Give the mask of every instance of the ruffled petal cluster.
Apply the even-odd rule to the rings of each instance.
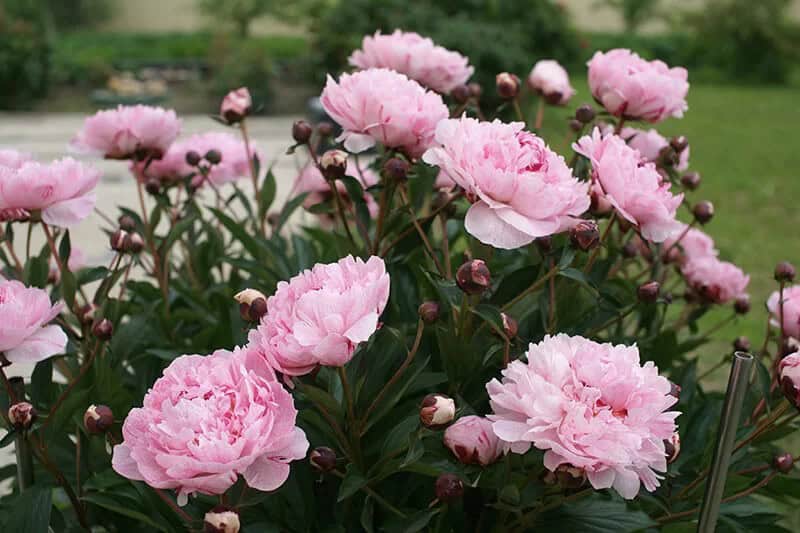
[[[59,325],[47,325],[62,311],[63,303],[52,304],[46,291],[37,288],[27,287],[17,281],[0,279],[0,351],[10,363],[35,363],[57,354],[63,353],[67,344],[67,337]]]
[[[741,269],[732,263],[721,260],[714,256],[710,256],[689,260],[683,265],[681,270],[686,281],[702,299],[709,303],[722,304],[727,303],[740,296],[744,296],[750,279]]]
[[[787,335],[796,339],[800,339],[800,285],[795,285],[790,287],[785,287],[783,291],[783,325],[784,331]],[[767,300],[767,307],[770,313],[772,324],[779,328],[781,323],[780,295],[780,291],[774,291]]]

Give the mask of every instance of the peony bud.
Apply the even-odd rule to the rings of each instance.
[[[506,100],[512,100],[518,96],[520,88],[520,80],[516,75],[506,72],[502,72],[496,76],[496,90],[501,99]]]
[[[106,318],[104,318],[99,321],[95,322],[92,328],[92,335],[98,339],[102,341],[110,340],[113,334],[113,325],[111,321]]]
[[[658,154],[657,161],[658,165],[662,167],[669,167],[677,165],[679,162],[679,156],[677,152],[670,146],[665,146],[660,150]]]
[[[132,232],[126,236],[124,245],[125,251],[130,252],[136,254],[140,253],[144,248],[145,244],[143,239],[141,235],[136,232]]]
[[[243,320],[250,322],[258,322],[267,313],[267,300],[264,294],[254,289],[248,288],[236,294],[234,298],[240,305],[240,313]]]
[[[136,223],[134,218],[129,215],[123,215],[118,218],[118,222],[120,229],[130,232],[136,229]]]
[[[622,248],[621,252],[622,252],[623,257],[628,258],[633,258],[637,256],[639,251],[639,248],[636,243],[632,241],[628,241]]]
[[[451,96],[455,102],[459,104],[463,104],[467,103],[471,95],[470,88],[466,85],[459,85],[454,88],[451,92]]]
[[[467,416],[460,419],[446,429],[443,438],[443,442],[462,464],[475,464],[486,466],[495,462],[502,454],[503,448],[502,444],[492,429],[492,422],[485,418],[476,416]]]
[[[245,86],[228,93],[223,99],[220,110],[220,115],[230,124],[236,123],[241,121],[250,113],[252,106],[252,100],[249,91]]]
[[[336,467],[337,456],[334,450],[328,447],[317,447],[312,450],[309,455],[309,462],[314,468],[323,473],[331,471]]]
[[[670,439],[664,440],[665,454],[667,460],[667,464],[671,464],[678,458],[681,448],[681,444],[679,432],[675,432]]]
[[[583,251],[587,251],[597,246],[600,241],[600,233],[596,221],[592,220],[582,220],[570,229],[570,237],[573,245]]]
[[[478,99],[482,96],[482,87],[479,83],[475,82],[470,82],[468,85],[470,92],[471,97]]]
[[[111,249],[118,252],[125,252],[125,245],[128,234],[128,232],[122,229],[119,229],[110,235],[109,241]]]
[[[323,121],[317,124],[317,130],[318,134],[322,137],[330,137],[334,132],[334,127],[332,123],[325,121]]]
[[[679,153],[684,151],[688,147],[689,143],[687,137],[680,135],[682,136],[676,136],[671,138],[670,145],[675,151]]]
[[[786,356],[782,358],[779,364],[779,373],[781,388],[786,398],[796,407],[800,408],[800,351]]]
[[[713,217],[714,213],[714,207],[712,203],[708,201],[701,201],[694,205],[692,211],[695,218],[700,224],[705,224],[709,222]]]
[[[583,123],[576,119],[571,119],[569,122],[569,128],[574,132],[580,132],[583,128]]]
[[[90,405],[85,412],[84,417],[84,425],[88,433],[92,435],[97,435],[105,432],[113,426],[114,419],[112,410],[107,405]]]
[[[187,164],[193,167],[197,167],[202,160],[202,156],[197,152],[193,150],[189,150],[185,155],[185,160]]]
[[[735,351],[745,352],[749,352],[751,348],[751,343],[748,337],[744,336],[739,336],[734,340],[733,347]]]
[[[312,126],[308,122],[304,120],[298,120],[293,123],[292,128],[292,136],[296,143],[301,144],[307,144],[312,136],[313,130]]]
[[[206,152],[204,156],[205,160],[212,165],[218,165],[222,160],[222,154],[219,150],[211,149]]]
[[[149,179],[145,182],[145,190],[151,195],[156,195],[160,193],[161,189],[161,182],[157,179],[153,178]]]
[[[690,172],[681,176],[681,184],[687,189],[692,190],[696,190],[699,186],[701,182],[701,178],[698,172]]]
[[[392,157],[385,162],[383,166],[383,175],[396,181],[401,181],[405,180],[410,169],[410,165],[405,159],[397,157]]]
[[[431,324],[437,321],[440,315],[440,303],[433,301],[425,301],[419,306],[418,311],[419,317],[427,324]]]
[[[585,469],[566,464],[561,464],[554,471],[545,473],[544,482],[549,485],[557,485],[564,489],[576,489],[582,487],[586,481]]]
[[[96,305],[90,303],[84,305],[79,308],[77,317],[83,326],[87,326],[91,325],[95,319],[95,315],[98,309]]]
[[[679,400],[682,388],[677,384],[671,381],[669,381],[670,385],[670,390],[668,394]]]
[[[345,174],[347,167],[347,153],[341,150],[327,150],[322,156],[320,160],[320,169],[323,175],[326,179],[331,180],[342,178]]]
[[[10,422],[16,429],[21,430],[30,428],[37,418],[37,410],[28,402],[22,401],[11,405],[8,411],[8,417]]]
[[[437,499],[442,502],[449,503],[460,499],[464,493],[464,486],[462,481],[456,474],[448,473],[444,473],[439,476],[435,483],[435,490]]]
[[[792,454],[786,452],[777,454],[773,458],[772,463],[772,467],[777,471],[784,474],[788,473],[792,470],[794,461]]]
[[[240,530],[240,519],[238,514],[235,510],[221,505],[217,505],[204,515],[204,522],[203,529],[204,533],[238,533]]]
[[[737,314],[745,314],[749,312],[751,306],[750,301],[750,297],[746,294],[742,294],[737,297],[734,302],[734,309]]]
[[[640,285],[637,290],[637,293],[639,301],[647,303],[652,303],[656,301],[659,295],[660,288],[660,284],[656,281],[650,281]]]
[[[456,282],[459,288],[464,292],[471,295],[475,295],[480,294],[490,288],[491,284],[491,274],[485,262],[479,259],[475,259],[466,262],[459,267],[456,274]]]
[[[542,254],[549,254],[552,250],[552,236],[542,236],[544,237],[539,237],[535,239],[535,243],[537,247]]]
[[[423,425],[431,429],[439,429],[452,422],[455,416],[455,403],[453,399],[447,396],[440,394],[429,394],[423,400],[420,409],[420,420]]]
[[[518,322],[513,318],[505,313],[501,313],[502,322],[505,335],[509,339],[515,338],[518,332]]]
[[[575,119],[579,121],[582,124],[587,124],[593,121],[595,117],[595,111],[593,107],[589,104],[583,104],[576,109],[575,115]]]
[[[790,262],[784,261],[777,264],[775,268],[774,275],[774,279],[780,283],[791,283],[794,279],[796,275],[796,269]]]

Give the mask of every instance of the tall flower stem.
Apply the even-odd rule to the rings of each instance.
[[[543,276],[526,289],[521,292],[510,301],[503,305],[502,310],[506,311],[512,307],[521,300],[533,292],[537,290],[545,283],[559,272],[559,265],[555,265]]]
[[[608,220],[608,223],[604,231],[600,237],[600,240],[598,244],[593,250],[587,261],[586,265],[584,267],[584,273],[588,273],[593,265],[611,230],[616,219],[616,211],[613,211]]]
[[[62,260],[60,256],[52,233],[48,225],[44,222],[41,222],[42,226],[51,254],[56,262],[63,279],[63,277],[69,270]],[[82,287],[79,287],[79,291],[86,303],[90,303],[91,301],[84,292]],[[74,308],[73,313],[77,315],[78,314]]]
[[[353,458],[358,467],[363,467],[362,462],[360,446],[360,433],[354,407],[354,399],[347,375],[346,369],[342,366],[337,368],[340,379],[347,408],[348,424],[348,428],[350,435],[350,445]]]
[[[398,188],[399,193],[404,205],[409,213],[413,224],[417,231],[427,251],[435,265],[438,271],[442,276],[446,276],[446,272],[435,252],[425,232],[419,223],[414,212],[413,208],[410,203],[405,188],[405,184],[401,184]]]
[[[254,198],[258,206],[259,200],[259,191],[257,170],[256,167],[251,150],[249,135],[245,118],[239,124],[245,148],[252,183],[254,192]],[[262,234],[266,234],[266,227],[264,217],[259,217],[259,223]]]
[[[154,242],[154,229],[149,224],[143,189],[142,181],[137,175],[137,190],[140,207],[145,228],[145,240],[153,258],[153,273],[156,278],[159,287],[161,291],[164,302],[165,316],[169,318],[169,293],[166,281],[168,276],[165,268],[162,269],[161,259]]]
[[[341,223],[351,244],[357,249],[358,246],[350,229],[344,209],[343,203],[337,187],[336,186],[333,180],[328,180],[326,177],[325,181],[329,186],[337,211]]]
[[[535,120],[534,129],[538,131],[542,126],[544,115],[544,102],[543,98],[539,98],[537,105],[536,117]]]
[[[21,430],[16,432],[15,441],[15,450],[18,484],[21,492],[25,490],[34,484],[34,475],[32,449],[28,440],[28,430]],[[3,373],[3,378],[8,390],[10,402],[22,401],[25,396],[24,382],[22,378],[12,378],[8,381]]]
[[[17,272],[17,274],[20,278],[23,276],[24,270],[23,266],[18,257],[14,249],[13,242],[5,236],[4,241],[5,239],[6,246],[13,261]]]

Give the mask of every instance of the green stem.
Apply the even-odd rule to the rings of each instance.
[[[503,305],[502,311],[506,311],[512,307],[521,300],[531,293],[537,290],[552,277],[558,273],[560,269],[559,265],[555,264],[546,274],[520,293],[510,301]]]

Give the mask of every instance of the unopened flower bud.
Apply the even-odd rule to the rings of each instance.
[[[621,252],[622,252],[623,257],[628,258],[633,258],[637,256],[639,251],[639,248],[636,243],[632,241],[628,241],[622,248]]]
[[[448,473],[444,473],[437,478],[435,484],[435,491],[437,499],[444,503],[449,503],[460,499],[464,493],[464,485],[461,479],[456,474]]]
[[[92,335],[98,339],[104,341],[110,340],[113,334],[113,325],[111,321],[106,318],[104,318],[94,323],[92,330]]]
[[[230,124],[237,123],[244,119],[250,113],[252,106],[252,99],[248,89],[242,86],[241,88],[231,91],[225,96],[222,102],[220,110],[220,115]]]
[[[658,298],[660,289],[660,284],[656,281],[653,280],[642,284],[638,287],[637,292],[638,297],[639,301],[647,303],[651,303],[655,302]]]
[[[744,314],[748,313],[751,307],[749,294],[742,294],[737,297],[734,302],[734,309],[737,314]]]
[[[437,321],[440,315],[440,303],[433,301],[425,301],[419,306],[418,311],[419,316],[426,324],[431,324]]]
[[[8,416],[9,420],[14,427],[19,430],[30,428],[35,421],[37,416],[37,410],[28,402],[22,401],[11,405],[8,411]]]
[[[518,322],[512,317],[505,313],[501,313],[502,322],[505,335],[508,339],[512,339],[516,337],[518,332]]]
[[[554,471],[545,473],[544,482],[549,485],[557,485],[562,488],[572,490],[582,487],[586,481],[586,474],[584,469],[567,464],[561,464]]]
[[[141,235],[137,232],[132,232],[127,235],[125,239],[124,250],[131,253],[136,254],[140,253],[144,249],[145,243]]]
[[[219,164],[222,160],[222,153],[218,150],[212,149],[205,152],[204,158],[207,162],[213,165]]]
[[[735,351],[745,352],[749,352],[751,348],[751,343],[748,337],[744,336],[739,336],[734,340],[733,347]]]
[[[145,190],[151,195],[156,195],[160,193],[161,189],[161,182],[157,179],[153,178],[149,179],[145,182]]]
[[[410,165],[405,159],[398,157],[392,157],[385,162],[383,166],[383,172],[386,177],[399,182],[405,180],[410,169]]]
[[[185,155],[185,160],[187,164],[193,167],[198,166],[202,159],[202,156],[197,152],[193,150],[189,150]]]
[[[670,439],[664,440],[665,454],[668,464],[672,463],[678,458],[681,448],[681,444],[679,432],[675,432]]]
[[[676,136],[671,138],[670,142],[670,146],[678,153],[683,152],[687,148],[689,144],[688,140],[685,136],[679,135],[681,136]]]
[[[790,262],[784,261],[777,264],[775,268],[774,275],[774,279],[780,283],[791,283],[794,279],[796,275],[796,269]]]
[[[593,107],[589,104],[583,104],[576,109],[575,115],[575,119],[583,124],[587,124],[591,122],[595,117],[595,111]]]
[[[577,132],[581,131],[583,127],[583,123],[576,119],[571,119],[569,122],[569,126],[570,130],[577,133]]]
[[[472,295],[480,294],[490,288],[491,284],[491,275],[487,265],[483,260],[475,259],[466,262],[459,267],[456,274],[456,282],[459,288],[466,293]]]
[[[109,242],[110,246],[112,250],[119,252],[125,252],[125,245],[128,234],[128,232],[122,229],[119,229],[110,235]]]
[[[782,391],[791,404],[800,409],[800,353],[794,353],[781,358],[779,365],[779,373],[780,383]]]
[[[600,232],[596,221],[592,220],[582,220],[570,229],[570,238],[573,245],[583,251],[587,251],[599,245],[600,239]]]
[[[773,458],[772,463],[772,467],[777,471],[784,474],[788,473],[792,470],[794,461],[792,454],[786,452],[777,454]]]
[[[784,357],[794,353],[800,351],[800,341],[788,335],[783,341],[779,351],[780,357]]]
[[[95,314],[98,310],[97,306],[91,303],[89,303],[79,307],[77,319],[78,318],[82,325],[87,326],[93,323],[95,318]]]
[[[681,176],[680,180],[682,185],[687,189],[692,190],[696,190],[700,186],[701,180],[700,174],[696,172],[690,172]]]
[[[317,130],[318,134],[322,137],[330,137],[334,132],[334,128],[333,124],[327,121],[323,121],[317,124]]]
[[[130,232],[136,229],[136,223],[134,218],[129,215],[123,215],[118,218],[118,222],[120,229]]]
[[[470,91],[470,96],[477,99],[482,96],[482,86],[476,82],[472,82],[467,85]]]
[[[240,519],[238,514],[235,510],[225,506],[217,505],[204,515],[203,533],[238,533],[240,530]]]
[[[497,92],[501,99],[506,100],[512,100],[518,96],[520,88],[520,80],[516,75],[506,72],[502,72],[496,76],[496,86]]]
[[[313,132],[313,128],[307,121],[303,120],[298,120],[293,123],[292,128],[292,136],[295,142],[299,144],[304,144],[308,143],[311,137]]]
[[[679,162],[679,156],[677,152],[670,146],[665,146],[660,150],[658,154],[657,161],[658,165],[662,167],[669,167],[677,165]]]
[[[335,469],[337,459],[335,451],[328,447],[317,447],[312,450],[309,455],[309,462],[314,468],[321,472],[328,472]]]
[[[267,313],[267,299],[265,295],[259,291],[254,289],[248,288],[236,294],[234,298],[240,305],[240,313],[243,320],[250,322],[258,322]]]
[[[455,403],[453,399],[447,396],[440,394],[429,394],[422,401],[419,414],[421,423],[425,426],[432,429],[439,429],[452,422],[455,416]]]
[[[677,384],[671,381],[669,381],[670,386],[670,390],[668,394],[679,400],[682,388]]]
[[[275,227],[278,223],[280,219],[280,213],[276,212],[272,212],[267,215],[267,222],[270,226],[271,227]]]
[[[451,95],[454,101],[459,104],[465,104],[469,99],[471,95],[470,89],[467,85],[464,84],[456,86],[451,92]]]
[[[84,425],[88,433],[92,435],[95,435],[103,433],[110,429],[114,422],[113,412],[107,405],[90,405],[84,413]]]
[[[327,150],[322,156],[320,160],[320,169],[323,175],[326,179],[331,180],[342,178],[345,174],[347,167],[347,161],[348,157],[347,153],[341,150]]]
[[[705,224],[709,222],[713,217],[714,213],[714,208],[713,204],[709,201],[701,201],[694,205],[692,211],[695,218],[700,224]]]
[[[537,247],[542,254],[549,254],[552,250],[552,236],[542,236],[544,237],[539,237],[535,239],[535,243]]]

